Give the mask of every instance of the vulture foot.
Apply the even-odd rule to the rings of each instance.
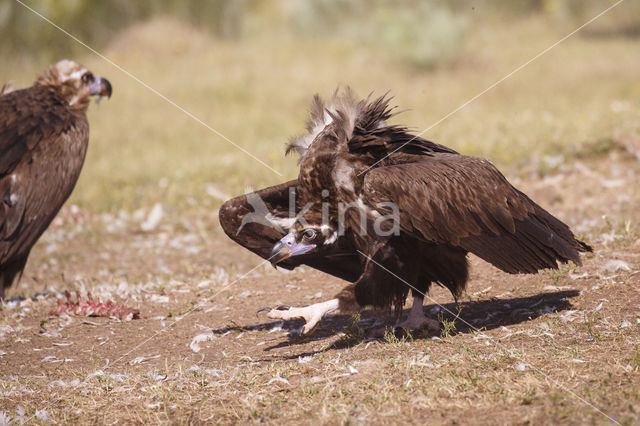
[[[426,316],[423,311],[423,297],[418,297],[414,296],[412,307],[406,320],[395,325],[396,329],[400,328],[411,331],[426,328],[432,331],[440,331],[440,323],[437,321]]]
[[[427,327],[430,331],[440,331],[440,323],[436,320],[424,316],[420,318],[413,317],[409,316],[405,321],[396,325],[396,329],[398,328],[402,328],[410,331],[415,330],[419,330]]]
[[[305,335],[311,334],[316,328],[323,317],[328,313],[338,309],[338,299],[333,299],[328,301],[311,305],[306,307],[298,308],[297,307],[281,306],[275,309],[267,308],[261,308],[258,312],[267,311],[267,318],[275,319],[288,320],[302,318],[306,322],[302,330],[302,334]]]

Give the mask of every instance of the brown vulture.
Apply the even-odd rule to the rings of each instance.
[[[47,228],[73,190],[83,165],[88,143],[89,129],[86,113],[92,95],[111,96],[112,90],[109,81],[93,74],[81,65],[71,60],[63,60],[48,68],[35,82],[32,87],[20,90],[9,89],[5,85],[0,96],[0,231],[0,298],[4,298],[4,291],[23,270],[31,249],[38,239]]]
[[[325,103],[316,95],[306,134],[293,140],[286,150],[300,153],[298,179],[231,199],[224,203],[219,212],[220,223],[229,237],[273,264],[289,269],[304,264],[352,282],[331,300],[302,308],[281,307],[276,309],[265,308],[268,317],[286,320],[294,318],[305,318],[304,334],[312,332],[322,317],[332,311],[353,312],[367,306],[386,309],[393,307],[398,321],[408,292],[412,290],[413,304],[407,320],[397,326],[412,329],[438,327],[438,322],[423,315],[423,298],[432,283],[447,287],[456,298],[462,294],[468,278],[467,252],[472,253],[508,273],[533,273],[546,268],[558,268],[558,262],[581,264],[579,252],[592,251],[588,245],[576,239],[568,226],[550,214],[509,183],[489,161],[460,154],[449,148],[412,135],[405,127],[386,124],[393,114],[386,98],[358,100],[347,90]]]

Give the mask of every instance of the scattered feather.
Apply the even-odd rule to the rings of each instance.
[[[44,422],[51,421],[51,417],[49,415],[47,410],[45,409],[41,409],[43,410],[36,409],[35,413],[35,417],[39,420],[44,421]]]
[[[156,359],[160,357],[160,355],[156,355],[154,356],[149,356],[147,357],[143,356],[139,356],[130,361],[129,362],[130,365],[133,365],[140,364],[148,360],[152,359]]]
[[[581,274],[579,274],[569,273],[569,275],[570,279],[574,280],[586,278],[590,275],[586,272],[585,272]]]
[[[147,217],[140,225],[141,230],[147,232],[154,230],[159,224],[161,220],[164,215],[162,204],[156,203],[152,208]]]
[[[525,371],[529,366],[530,365],[525,363],[519,362],[521,363],[517,363],[515,367],[517,371]]]
[[[81,383],[79,379],[75,379],[69,382],[65,382],[64,380],[56,380],[48,384],[48,387],[52,388],[55,387],[60,387],[77,386]]]
[[[479,333],[474,335],[473,340],[477,341],[478,340],[483,339],[487,340],[491,340],[494,339],[490,336],[482,333]]]
[[[567,290],[573,288],[570,286],[561,286],[547,285],[543,287],[543,290],[548,291],[552,291]]]
[[[267,382],[267,385],[272,385],[270,384],[276,383],[284,385],[290,385],[290,382],[286,379],[279,376],[278,376],[271,379]]]
[[[213,283],[213,281],[211,280],[205,280],[203,281],[202,281],[197,284],[197,288],[203,288],[210,287]]]
[[[15,332],[14,328],[8,325],[0,325],[0,341],[4,340],[6,335],[6,334],[13,333]]]
[[[410,365],[413,366],[425,367],[430,368],[434,368],[434,364],[430,361],[430,355],[428,354],[417,354],[411,362]]]
[[[117,374],[109,374],[108,377],[112,380],[119,381],[117,382],[122,382],[126,379],[127,379],[131,376],[128,374],[121,374],[115,373]]]
[[[157,303],[166,304],[170,302],[169,296],[163,295],[153,294],[150,299],[151,302]]]
[[[575,320],[581,315],[580,311],[576,310],[568,310],[563,312],[559,315],[563,323],[569,322],[573,322]]]
[[[483,295],[489,292],[492,288],[492,286],[490,286],[484,289],[473,293],[472,295],[474,296],[478,296]]]
[[[16,413],[21,420],[21,422],[24,422],[24,419],[21,418],[26,414],[26,410],[25,409],[22,405],[18,405],[16,408]]]
[[[619,271],[631,271],[631,266],[626,262],[622,260],[616,259],[612,259],[607,262],[603,265],[601,269],[606,271],[610,273],[615,273]]]
[[[615,188],[623,186],[629,183],[628,182],[628,181],[624,179],[606,179],[602,178],[604,179],[600,179],[600,184],[606,188]]]
[[[206,374],[211,376],[220,377],[220,374],[225,370],[221,369],[207,368],[203,370]]]
[[[299,356],[298,358],[298,362],[302,364],[302,363],[306,363],[310,362],[313,358],[312,356]]]
[[[627,328],[632,326],[632,323],[625,319],[622,323],[621,322],[620,328]]]
[[[192,351],[196,353],[198,353],[201,349],[199,343],[202,343],[213,340],[217,337],[211,333],[201,333],[203,334],[196,335],[192,340],[189,346]]]

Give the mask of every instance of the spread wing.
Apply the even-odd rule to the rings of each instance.
[[[557,261],[566,262],[570,260],[580,265],[579,251],[590,251],[590,247],[576,240],[567,226],[540,207],[511,185],[501,173],[487,160],[453,154],[440,153],[430,157],[423,157],[417,162],[377,168],[367,173],[364,181],[363,194],[367,202],[381,213],[387,215],[394,211],[378,203],[393,202],[399,210],[401,232],[432,242],[460,247],[473,253],[508,273],[532,273],[545,268],[557,268]]]
[[[295,200],[298,183],[296,179],[282,184],[266,188],[234,198],[224,203],[219,212],[220,224],[227,235],[234,241],[265,259],[268,259],[273,245],[281,239],[287,232],[292,219],[289,209],[290,200]],[[353,248],[336,244],[329,253],[325,252],[320,256],[311,254],[292,257],[278,264],[287,269],[292,269],[302,264],[306,265],[348,281],[355,281],[362,273],[361,259]]]

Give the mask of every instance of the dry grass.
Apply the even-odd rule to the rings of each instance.
[[[284,178],[264,168],[120,72],[94,57],[77,58],[113,82],[114,98],[91,109],[92,140],[87,163],[72,201],[81,209],[48,231],[35,249],[22,284],[11,290],[13,295],[31,295],[40,290],[89,289],[102,298],[116,298],[141,309],[142,319],[124,323],[103,318],[53,317],[46,314],[55,303],[52,297],[33,303],[3,305],[0,315],[0,424],[9,419],[31,423],[204,423],[369,423],[608,423],[593,405],[624,425],[640,421],[640,319],[638,215],[640,165],[621,145],[640,131],[637,41],[622,38],[573,38],[426,134],[466,153],[491,157],[527,194],[565,220],[597,249],[582,268],[569,267],[533,276],[508,276],[473,258],[473,277],[458,320],[446,313],[440,317],[448,327],[437,340],[424,335],[367,340],[365,336],[373,318],[368,311],[358,320],[343,315],[326,319],[311,340],[288,335],[300,324],[269,323],[253,314],[260,306],[313,303],[336,293],[344,283],[309,270],[283,274],[264,266],[234,283],[260,261],[229,241],[219,229],[215,212],[222,192],[230,195],[295,176],[295,159],[281,156],[288,136],[301,132],[311,93],[330,94],[337,84],[349,84],[362,94],[392,92],[400,108],[410,109],[394,120],[422,130],[571,30],[533,17],[502,25],[473,25],[463,60],[447,71],[423,72],[349,40],[295,38],[275,30],[235,43],[223,42],[165,19],[131,28],[105,50],[110,58],[281,172]],[[27,84],[43,65],[31,61],[0,64],[1,77]],[[142,233],[140,226],[155,203],[162,203],[164,213],[156,229]],[[449,295],[436,289],[431,296],[457,313]],[[204,334],[197,353],[192,342]]]
[[[282,157],[283,147],[290,136],[301,133],[312,93],[329,96],[338,85],[351,85],[360,94],[391,92],[403,113],[394,120],[409,125],[420,132],[570,31],[571,27],[560,27],[541,18],[530,18],[507,25],[488,22],[475,23],[460,62],[452,69],[433,72],[421,71],[350,39],[311,39],[269,30],[235,43],[221,41],[170,20],[157,20],[135,27],[120,35],[104,52],[109,58],[289,178],[295,175],[295,159]],[[586,144],[609,139],[624,131],[638,131],[637,111],[632,107],[640,95],[636,72],[640,67],[635,40],[615,38],[600,39],[573,37],[427,133],[426,137],[452,146],[468,154],[487,156],[508,171],[545,167],[546,155],[574,155]],[[214,182],[227,193],[236,194],[253,187],[280,182],[284,178],[264,167],[121,72],[92,55],[79,59],[92,69],[110,78],[114,87],[113,99],[91,109],[92,139],[86,167],[72,201],[93,211],[131,210],[160,201],[175,205],[204,202],[205,182]],[[44,64],[3,63],[2,76],[26,85]]]

